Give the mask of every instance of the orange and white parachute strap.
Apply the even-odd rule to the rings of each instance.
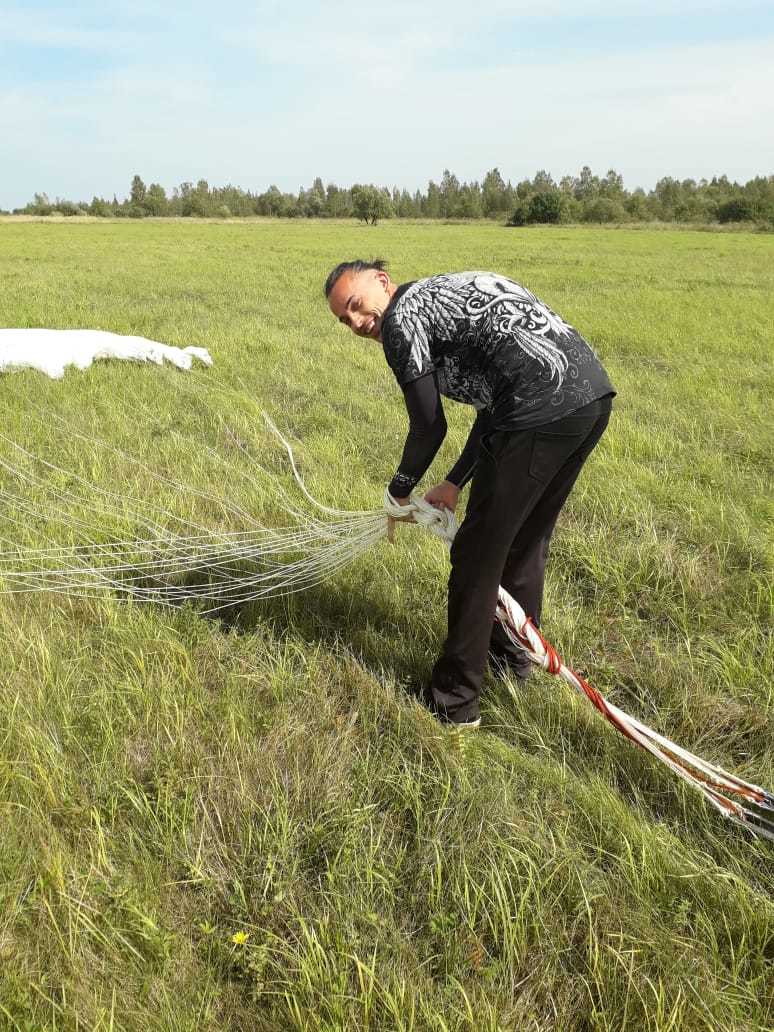
[[[663,762],[679,777],[699,790],[722,815],[743,826],[755,834],[774,841],[774,794],[760,787],[750,783],[695,755],[650,728],[608,701],[583,677],[565,663],[554,648],[543,636],[515,599],[500,586],[495,615],[510,641],[524,652],[531,662],[552,674],[559,676],[585,697],[619,732]],[[437,509],[419,496],[412,496],[408,505],[400,505],[386,491],[384,505],[389,517],[416,523],[440,538],[450,546],[458,529],[454,515],[449,509]]]

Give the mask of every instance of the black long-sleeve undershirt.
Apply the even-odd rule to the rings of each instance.
[[[409,428],[399,467],[388,488],[393,497],[406,498],[429,467],[445,438],[447,427],[436,374],[432,372],[411,381],[403,387],[404,398],[409,418]],[[461,488],[467,483],[473,473],[485,424],[484,412],[479,412],[460,457],[445,479]]]
[[[483,409],[478,412],[462,452],[459,458],[445,478],[460,488],[464,487],[472,477],[478,460],[481,439],[486,429],[488,421],[486,413]]]

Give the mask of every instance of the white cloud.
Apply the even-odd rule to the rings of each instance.
[[[294,88],[289,90],[282,28],[260,44],[279,57],[277,85],[267,91],[249,79],[226,86],[218,75],[193,60],[150,69],[142,66],[105,72],[91,83],[60,87],[26,86],[0,93],[0,136],[5,154],[1,206],[22,205],[36,189],[86,199],[94,192],[124,196],[132,173],[170,185],[199,177],[263,190],[271,181],[291,190],[319,175],[338,182],[373,181],[417,188],[449,166],[461,178],[479,178],[494,165],[514,180],[545,167],[558,176],[588,163],[600,173],[613,166],[624,174],[627,185],[651,186],[660,175],[699,176],[725,172],[740,179],[774,171],[774,65],[768,43],[700,45],[568,59],[545,52],[530,63],[493,63],[487,68],[435,66],[422,58],[432,50],[420,23],[391,47],[372,41],[356,27],[333,23],[336,44],[311,34],[293,50],[300,62]]]
[[[449,70],[426,76],[416,71],[397,87],[369,95],[340,86],[339,105],[328,97],[305,111],[304,122],[310,128],[323,126],[334,135],[352,124],[378,125],[381,129],[377,150],[386,156],[402,152],[436,153],[435,168],[466,166],[465,175],[478,175],[492,164],[529,171],[542,166],[565,172],[585,162],[668,172],[677,165],[700,173],[737,167],[753,173],[774,170],[774,135],[762,130],[774,123],[774,69],[768,44],[724,46],[710,45],[622,55],[468,70]]]

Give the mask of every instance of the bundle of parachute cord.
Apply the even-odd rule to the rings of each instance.
[[[299,592],[325,580],[391,535],[396,521],[415,524],[451,545],[458,525],[451,510],[436,508],[417,495],[400,505],[386,491],[383,509],[359,513],[325,507],[309,493],[298,470],[290,444],[266,415],[266,424],[286,449],[295,481],[308,502],[326,518],[313,517],[290,500],[277,477],[252,458],[262,484],[272,481],[283,512],[292,518],[291,526],[267,529],[245,511],[221,498],[193,490],[120,451],[121,460],[139,467],[142,475],[220,506],[246,529],[234,532],[214,532],[159,507],[95,485],[78,474],[44,461],[0,433],[17,458],[16,463],[0,458],[0,473],[29,490],[27,495],[8,490],[0,476],[0,506],[5,527],[58,520],[77,536],[78,543],[26,549],[0,536],[0,595],[46,591],[91,598],[108,592],[118,597],[170,606],[196,600],[199,612],[210,613],[263,598]],[[512,644],[523,651],[533,664],[563,679],[625,737],[651,754],[703,795],[724,817],[774,842],[774,794],[689,752],[606,700],[585,678],[568,666],[512,597],[501,586],[495,615]],[[105,539],[104,517],[118,511],[146,528],[145,537],[128,540]],[[92,519],[71,517],[70,506],[87,498]],[[112,445],[89,436],[88,441],[117,452]],[[68,425],[66,431],[77,439],[78,433]]]

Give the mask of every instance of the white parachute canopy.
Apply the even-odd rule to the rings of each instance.
[[[74,366],[82,371],[98,359],[116,359],[134,361],[150,361],[160,365],[166,360],[180,369],[190,370],[194,357],[210,367],[212,359],[207,349],[190,346],[182,349],[140,337],[96,330],[9,329],[0,329],[0,373],[15,369],[28,368],[36,369],[54,379],[62,378],[67,366]]]

